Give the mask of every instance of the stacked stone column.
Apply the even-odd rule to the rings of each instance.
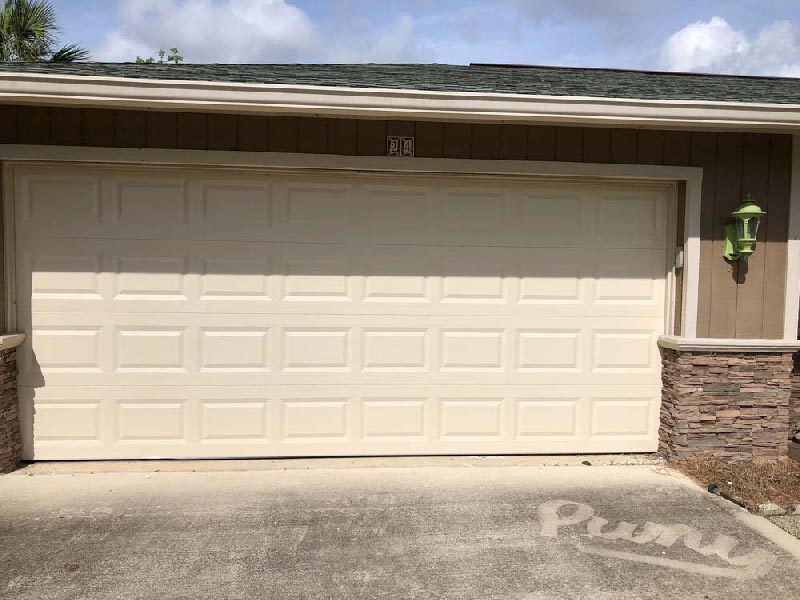
[[[22,449],[17,392],[17,377],[16,348],[0,350],[0,473],[7,473],[17,468],[20,462]]]
[[[727,462],[782,462],[787,460],[790,431],[790,402],[792,394],[793,351],[757,352],[717,352],[683,351],[662,347],[662,378],[663,382],[660,435],[660,452],[669,459],[715,459]]]

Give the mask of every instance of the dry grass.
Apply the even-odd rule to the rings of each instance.
[[[687,475],[705,487],[711,484],[717,484],[722,491],[745,504],[749,509],[755,509],[761,503],[772,502],[784,508],[789,504],[800,503],[800,463],[792,461],[782,464],[736,463],[731,464],[704,460],[693,460],[691,461],[674,461],[669,463],[670,467]]]

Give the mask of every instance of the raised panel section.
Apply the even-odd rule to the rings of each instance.
[[[208,184],[203,186],[203,219],[210,224],[253,223],[268,225],[271,219],[270,201],[268,195],[268,190],[266,186],[246,186],[231,184]]]
[[[575,304],[580,302],[581,289],[580,287],[582,268],[587,259],[585,252],[566,249],[541,248],[534,251],[526,251],[519,256],[519,302],[525,304]]]
[[[117,407],[117,422],[118,440],[123,441],[161,441],[184,442],[186,428],[185,402],[143,400],[120,402]]]
[[[47,225],[57,223],[61,226],[70,225],[84,226],[99,223],[101,219],[101,211],[99,197],[99,185],[97,179],[52,178],[54,179],[33,177],[23,180],[25,188],[21,197],[23,202],[20,217],[22,223],[32,225]]]
[[[504,354],[503,350],[504,334],[503,330],[485,330],[481,331],[461,330],[444,330],[442,334],[441,344],[442,352],[441,362],[443,371],[499,371],[503,369],[504,363]]]
[[[201,369],[206,370],[231,371],[268,371],[268,333],[267,329],[253,330],[241,328],[235,329],[218,329],[206,328],[201,331]]]
[[[32,347],[35,360],[43,371],[55,370],[62,371],[67,371],[71,370],[96,372],[100,370],[100,353],[101,329],[93,327],[78,328],[68,327],[57,327],[59,328],[34,329],[32,337]]]
[[[476,438],[500,438],[502,434],[502,399],[441,399],[440,431],[442,439],[453,438],[471,439]]]
[[[650,411],[653,403],[651,398],[627,398],[620,400],[593,398],[592,403],[592,436],[647,436],[650,432]]]
[[[577,423],[579,398],[517,398],[515,404],[516,411],[515,418],[515,434],[517,439],[549,437],[577,437]]]
[[[345,440],[347,436],[347,411],[348,403],[346,398],[333,398],[329,399],[314,399],[304,400],[298,399],[284,400],[283,409],[283,441],[292,441],[310,438],[321,438],[337,440]]]
[[[449,231],[484,232],[494,233],[502,231],[506,226],[505,211],[505,194],[497,193],[472,191],[467,189],[462,190],[444,191],[437,202],[440,212],[440,218],[439,227]]]
[[[188,211],[185,185],[181,183],[153,182],[143,181],[121,181],[117,183],[116,192],[116,220],[126,224],[157,224],[162,227],[166,224],[186,224]]]
[[[289,300],[309,300],[322,301],[326,300],[341,301],[351,301],[348,276],[342,260],[336,258],[314,257],[293,257],[285,260],[284,299]]]
[[[210,258],[202,260],[201,290],[202,298],[220,299],[229,298],[268,298],[268,275],[270,271],[268,259],[241,259]]]
[[[627,331],[608,331],[604,332],[593,332],[594,370],[614,370],[649,369],[653,366],[651,358],[654,344],[653,334],[645,332]]]
[[[169,371],[185,369],[184,358],[185,333],[183,328],[153,330],[149,329],[121,329],[117,331],[116,347],[117,353],[117,369],[121,371]]]
[[[572,241],[574,234],[581,228],[583,198],[580,192],[565,193],[552,188],[542,192],[523,194],[521,202],[521,226],[526,233],[544,237],[550,241],[560,235],[565,240]],[[535,238],[530,241],[536,242]]]
[[[656,296],[656,282],[663,282],[665,268],[663,252],[644,250],[606,250],[598,258],[598,263],[594,280],[594,301],[605,304],[616,303],[630,304],[635,303],[650,303],[661,302]],[[658,291],[662,292],[659,285]]]
[[[396,399],[365,399],[363,403],[363,422],[362,435],[364,439],[396,438],[419,439],[424,435],[425,415],[425,398]]]
[[[410,228],[424,230],[430,228],[430,195],[423,189],[419,190],[400,188],[372,188],[367,190],[364,204],[365,222],[368,227],[383,228]]]
[[[251,439],[267,439],[267,412],[268,402],[247,400],[226,400],[216,401],[204,401],[201,405],[201,440],[217,441]]]
[[[35,255],[30,257],[31,281],[31,290],[34,298],[64,298],[99,299],[101,295],[99,286],[100,261],[98,256],[63,256]]]
[[[630,245],[654,248],[663,248],[666,234],[664,219],[666,205],[662,193],[648,192],[633,192],[625,190],[601,193],[596,200],[596,223],[595,230],[599,240],[604,244],[619,248],[623,248]]]
[[[418,371],[425,370],[426,364],[426,330],[366,330],[364,334],[363,346],[364,350],[364,366],[365,370],[381,371],[385,370],[400,371]]]
[[[534,372],[541,371],[568,370],[576,371],[580,368],[579,349],[579,331],[528,330],[520,330],[518,334],[518,370]]]
[[[502,302],[507,299],[506,287],[504,278],[507,261],[486,259],[462,251],[459,257],[452,256],[444,259],[442,279],[442,302],[471,303]]]
[[[295,329],[285,330],[283,336],[284,358],[284,371],[349,371],[349,339],[350,335],[348,329],[314,329]]]
[[[433,274],[430,260],[424,255],[415,255],[407,248],[402,248],[396,252],[403,255],[398,257],[394,251],[390,254],[379,252],[373,252],[363,257],[364,273],[364,297],[367,302],[390,302],[413,303],[430,302],[430,292],[429,276]]]
[[[115,298],[122,299],[129,297],[152,297],[166,299],[186,299],[184,284],[186,269],[186,259],[182,257],[121,257],[116,261],[115,286]]]
[[[287,220],[292,225],[332,228],[344,226],[352,220],[352,200],[349,187],[320,185],[316,186],[300,186],[290,185],[287,190]]]
[[[55,402],[51,401],[45,402],[37,402],[34,424],[36,438],[45,441],[57,440],[62,441],[100,441],[100,402]]]

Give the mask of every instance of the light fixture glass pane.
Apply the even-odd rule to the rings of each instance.
[[[756,218],[751,218],[748,222],[748,237],[755,239],[757,235],[760,219]]]
[[[743,219],[738,219],[737,217],[736,221],[736,225],[737,239],[741,239],[745,237],[745,223]]]

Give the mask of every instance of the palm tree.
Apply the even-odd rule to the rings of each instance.
[[[0,5],[0,62],[20,61],[35,62],[49,61],[54,62],[70,62],[89,58],[88,51],[74,43],[57,49],[57,35],[59,31],[56,21],[54,8],[48,0],[5,0],[4,4]]]

